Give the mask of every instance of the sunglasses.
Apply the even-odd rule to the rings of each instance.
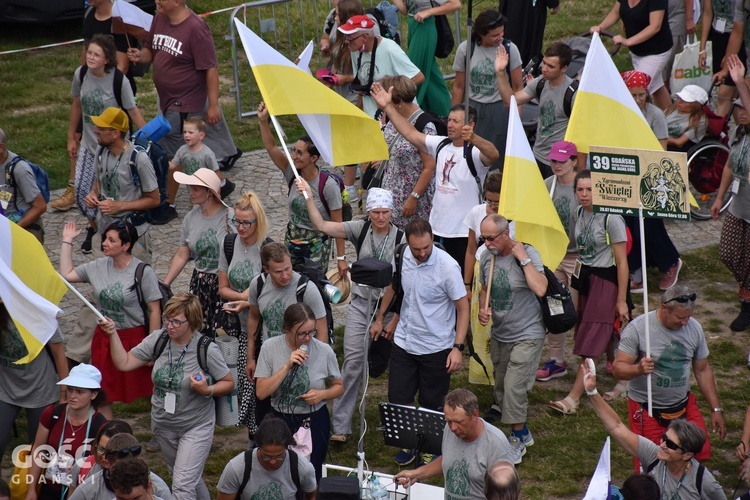
[[[675,451],[679,450],[684,452],[686,450],[679,445],[667,437],[666,431],[662,436],[662,441],[666,444],[667,448],[673,451]]]
[[[664,303],[668,303],[674,301],[681,303],[687,303],[695,301],[697,297],[696,293],[693,293],[689,295],[682,295],[669,300]]]
[[[346,42],[349,44],[353,43],[353,42],[366,35],[363,33],[353,38],[346,37]]]
[[[141,453],[142,449],[141,445],[137,445],[129,448],[124,448],[105,452],[105,456],[109,458],[112,457],[117,456],[117,458],[121,460],[126,458],[129,456],[138,457]]]
[[[252,225],[256,223],[257,219],[249,220],[241,220],[234,217],[230,220],[237,226],[246,227],[248,228],[252,226]]]
[[[311,329],[311,330],[303,332],[297,331],[296,334],[297,338],[302,339],[306,338],[307,337],[315,337],[319,330],[315,329]]]
[[[499,234],[492,236],[480,236],[479,239],[480,242],[484,242],[486,241],[493,242],[493,241],[503,235],[500,232]]]
[[[487,26],[490,30],[496,28],[505,24],[505,18],[501,13],[495,20],[490,23],[489,22]]]

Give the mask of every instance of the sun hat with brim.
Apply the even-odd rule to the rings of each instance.
[[[702,105],[708,101],[708,95],[706,91],[701,87],[696,85],[687,85],[679,92],[675,94],[685,102],[697,102]]]
[[[337,28],[342,34],[348,35],[363,32],[368,32],[372,31],[375,25],[373,21],[365,14],[361,15],[355,15],[348,19],[346,23],[345,23]]]
[[[213,192],[218,200],[226,207],[229,207],[223,201],[220,194],[221,188],[221,182],[218,176],[214,171],[207,168],[201,168],[191,175],[188,175],[182,172],[174,172],[174,180],[180,184],[200,186],[207,188]]]
[[[91,115],[90,118],[94,125],[99,128],[111,128],[123,132],[129,132],[129,119],[127,114],[122,109],[114,107],[108,107],[101,115],[97,116]]]
[[[350,288],[351,290],[351,281],[348,275],[345,280],[341,278],[337,269],[331,269],[327,271],[326,276],[331,283],[332,284],[341,290],[342,294],[340,300],[339,298],[338,304],[342,304],[349,303],[351,299]]]
[[[95,367],[88,364],[82,363],[72,368],[69,373],[69,376],[58,382],[57,385],[63,385],[73,387],[88,389],[100,389],[102,377],[101,372]]]

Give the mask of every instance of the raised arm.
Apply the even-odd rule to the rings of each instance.
[[[261,102],[258,107],[258,117],[262,143],[274,164],[284,173],[288,167],[288,160],[285,154],[275,144],[274,137],[268,122],[269,114],[264,102]]]
[[[377,106],[384,111],[398,132],[401,135],[421,152],[428,153],[425,142],[425,134],[419,131],[406,119],[400,115],[392,102],[392,88],[386,91],[378,82],[374,82],[371,88],[371,94]]]
[[[511,96],[515,97],[518,105],[522,105],[528,103],[533,98],[523,90],[515,91],[511,87],[506,70],[509,63],[509,55],[502,44],[498,47],[494,64],[498,89],[505,107],[509,107]]]
[[[638,436],[629,429],[623,422],[611,406],[596,392],[595,394],[590,396],[593,407],[605,428],[608,432],[627,452],[633,456],[637,455],[638,445]],[[588,363],[583,363],[580,368],[584,374],[584,389],[589,393],[596,390],[596,374],[589,371]]]
[[[73,242],[76,237],[81,234],[82,230],[76,228],[76,222],[67,222],[64,227],[63,231],[59,262],[59,271],[63,278],[70,283],[81,283],[82,281],[75,271],[73,263],[72,254]]]

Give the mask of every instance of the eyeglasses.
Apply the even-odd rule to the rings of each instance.
[[[116,455],[118,459],[122,460],[129,456],[138,457],[141,453],[142,449],[141,445],[137,445],[129,448],[124,448],[105,452],[105,457],[113,457]]]
[[[499,234],[492,236],[480,236],[479,239],[480,242],[484,242],[487,241],[492,242],[496,239],[500,237],[504,233],[499,233]]]
[[[666,431],[662,436],[662,441],[666,444],[667,448],[673,451],[675,451],[680,450],[684,452],[684,448],[679,445],[667,437]]]
[[[169,326],[171,325],[177,328],[181,327],[183,324],[188,323],[188,320],[184,320],[182,321],[174,319],[169,318],[164,315],[162,315],[162,321],[165,326]]]
[[[315,328],[308,331],[302,332],[298,331],[297,330],[296,335],[298,339],[303,339],[307,337],[315,337],[318,331],[316,328]]]
[[[497,209],[499,208],[499,201],[491,201],[487,200],[486,203],[490,208]]]
[[[684,295],[678,296],[665,302],[665,304],[674,301],[681,303],[687,303],[695,301],[697,297],[696,293],[693,293],[689,295]]]
[[[105,447],[98,445],[95,448],[96,453],[100,455],[104,455],[106,451]]]
[[[257,219],[249,220],[250,221],[245,220],[241,220],[234,217],[230,220],[237,226],[246,227],[250,227],[254,224],[256,223]]]
[[[307,154],[309,155],[311,153],[303,151],[295,149],[294,148],[291,152],[291,156],[296,156],[301,157]]]
[[[266,455],[259,447],[258,454],[261,461],[266,463],[271,462],[275,462],[279,463],[284,461],[286,457],[286,452],[277,456],[272,456]]]
[[[349,45],[350,44],[354,42],[365,35],[364,33],[361,34],[353,38],[346,37],[346,41]]]

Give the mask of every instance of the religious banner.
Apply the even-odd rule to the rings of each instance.
[[[689,191],[686,154],[677,152],[642,150],[591,146],[589,159],[592,181],[592,197],[595,212],[634,216],[638,216],[639,203],[643,204],[643,217],[684,220],[690,220]]]

